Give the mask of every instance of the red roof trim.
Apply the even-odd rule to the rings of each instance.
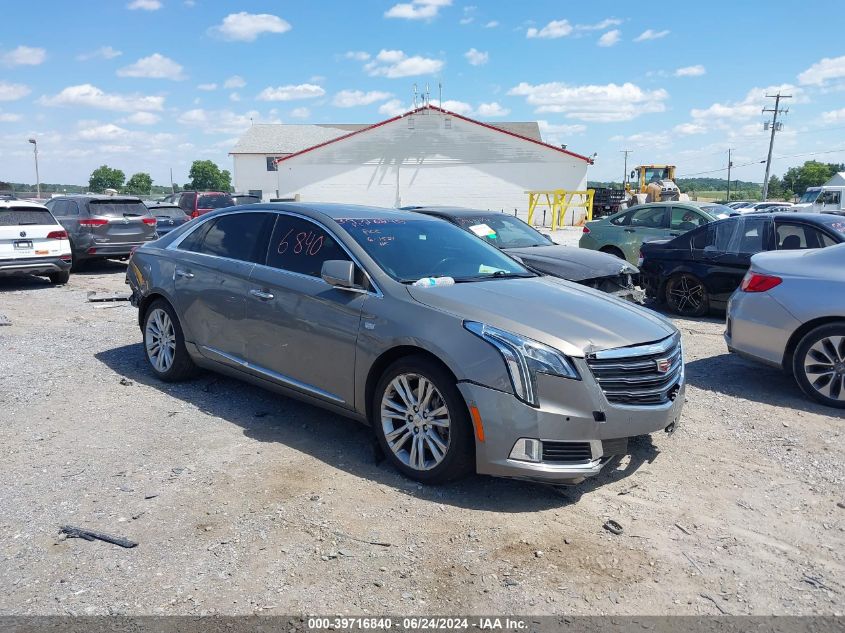
[[[423,110],[428,109],[434,110],[473,124],[520,139],[585,161],[591,165],[595,163],[591,158],[518,134],[497,127],[432,105],[426,105],[403,114],[372,125],[335,138],[274,160],[276,164],[351,137],[377,128],[399,120],[411,115],[416,114]]]

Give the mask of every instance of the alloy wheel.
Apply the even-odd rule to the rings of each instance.
[[[173,364],[175,356],[176,344],[175,328],[171,319],[165,310],[156,307],[150,314],[147,319],[145,331],[145,345],[148,357],[154,368],[161,373],[167,372]]]
[[[845,336],[832,336],[822,338],[811,346],[804,357],[803,366],[807,379],[812,387],[823,396],[834,400],[845,401]]]
[[[676,312],[683,314],[690,314],[695,313],[701,309],[705,296],[705,290],[703,284],[695,279],[687,275],[681,275],[678,280],[670,285],[668,291],[668,299],[670,304]]]
[[[389,448],[402,463],[417,471],[431,470],[442,462],[449,450],[451,433],[451,422],[448,407],[441,393],[430,380],[419,374],[406,373],[396,376],[388,385],[382,398],[380,416],[383,432]]]

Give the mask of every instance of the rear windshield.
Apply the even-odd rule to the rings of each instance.
[[[89,203],[92,215],[115,216],[140,216],[149,215],[149,211],[141,200],[125,200],[121,201],[107,200],[90,200]]]
[[[829,218],[827,217],[820,218],[823,224],[834,231],[845,237],[845,217],[831,215]]]
[[[198,199],[197,208],[202,209],[216,209],[235,206],[233,198],[228,194],[206,194],[204,195],[200,195]]]
[[[714,216],[717,216],[721,214],[730,214],[735,213],[735,209],[721,204],[713,204],[711,205],[702,205],[700,208],[706,212]]]
[[[54,225],[58,223],[49,211],[45,209],[37,209],[22,207],[13,207],[0,209],[0,226],[42,225]]]
[[[182,218],[186,215],[184,211],[177,206],[162,206],[160,207],[152,207],[149,209],[152,214],[157,217]]]

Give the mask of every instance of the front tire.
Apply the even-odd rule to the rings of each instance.
[[[190,378],[196,371],[196,367],[188,353],[184,341],[184,336],[175,311],[169,303],[161,299],[157,299],[149,307],[145,315],[143,333],[145,355],[152,369],[158,378],[166,382],[177,382]]]
[[[820,403],[834,408],[845,408],[845,322],[818,326],[803,337],[796,348],[793,358],[793,372],[798,385],[806,395]]]
[[[466,404],[457,388],[454,377],[435,362],[422,356],[411,356],[398,360],[389,366],[376,387],[372,404],[372,422],[374,431],[383,452],[394,466],[407,477],[426,484],[439,484],[461,478],[474,470],[474,440]]]
[[[671,277],[665,286],[665,301],[670,310],[679,315],[689,317],[699,317],[708,313],[710,304],[707,290],[703,282],[695,276],[687,273],[681,273]]]
[[[56,285],[62,285],[68,283],[70,276],[70,270],[66,270],[60,272],[48,274],[48,278],[51,284]]]

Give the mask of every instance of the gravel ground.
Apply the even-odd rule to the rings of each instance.
[[[660,434],[634,442],[632,455],[608,466],[599,477],[565,490],[476,476],[447,487],[425,488],[401,478],[387,464],[375,464],[368,430],[329,413],[211,373],[179,386],[159,383],[145,367],[135,310],[126,303],[87,303],[87,290],[124,291],[124,265],[104,262],[57,288],[34,278],[0,279],[0,309],[13,323],[0,329],[0,582],[0,614],[283,614],[287,613],[416,614],[842,614],[845,610],[845,418],[806,400],[788,377],[726,354],[719,319],[677,320],[687,349],[689,386],[682,427],[672,436]],[[125,536],[140,543],[134,550],[57,535],[63,523]],[[618,537],[601,528],[610,517],[625,527]]]

